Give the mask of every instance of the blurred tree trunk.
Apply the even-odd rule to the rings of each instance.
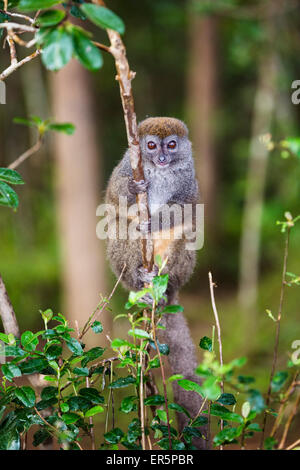
[[[268,45],[260,58],[258,73],[258,79],[254,102],[252,129],[248,165],[248,172],[246,178],[246,190],[241,232],[240,253],[240,267],[239,290],[238,295],[240,304],[244,313],[245,322],[249,332],[253,331],[256,323],[256,312],[259,276],[261,226],[269,151],[264,143],[260,141],[259,136],[270,133],[276,98],[276,84],[278,73],[278,57],[274,45],[273,19],[270,12],[270,18],[266,21],[265,30],[268,35]]]
[[[189,25],[189,52],[188,93],[187,99],[188,103],[188,114],[195,159],[196,171],[199,180],[201,197],[205,205],[205,222],[209,233],[211,233],[216,207],[216,180],[217,174],[215,144],[215,134],[214,121],[217,103],[217,19],[213,17],[203,17],[191,11]]]
[[[93,97],[89,74],[77,61],[73,60],[58,73],[51,74],[52,101],[55,120],[59,122],[71,122],[75,124],[76,130],[73,136],[55,133],[54,141],[56,165],[58,225],[61,242],[63,285],[64,300],[66,313],[73,327],[77,319],[79,326],[83,326],[99,301],[99,293],[106,295],[106,268],[103,241],[96,239],[96,208],[101,202],[101,183],[100,179],[101,171],[101,156],[97,142],[99,133],[96,124],[96,119],[93,109]],[[111,325],[110,316],[104,311],[100,319],[102,323],[106,334],[110,333]],[[90,335],[88,339],[91,346],[98,338]],[[102,335],[101,342],[105,341],[105,335]]]

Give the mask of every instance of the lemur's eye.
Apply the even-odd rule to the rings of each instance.
[[[156,142],[150,141],[149,141],[147,145],[150,150],[152,150],[156,148],[157,147],[155,143]]]
[[[177,144],[176,145],[176,141],[174,140],[170,141],[168,144],[168,148],[171,149],[175,149]]]

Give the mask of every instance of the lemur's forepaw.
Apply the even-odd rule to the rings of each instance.
[[[149,221],[139,223],[136,228],[141,234],[146,235],[150,233],[151,233],[151,220],[147,220]]]
[[[147,269],[142,266],[138,268],[140,280],[144,283],[150,284],[151,283],[152,283],[154,277],[158,275],[158,267],[155,265],[154,264],[152,271],[149,272]]]
[[[134,195],[142,193],[147,191],[149,184],[150,183],[143,180],[139,181],[135,181],[135,180],[131,178],[128,182],[128,189],[130,193]]]

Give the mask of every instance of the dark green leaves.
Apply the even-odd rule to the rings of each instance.
[[[234,405],[236,404],[236,400],[233,394],[227,393],[223,393],[218,399],[217,401],[223,405]]]
[[[23,180],[19,173],[13,170],[5,168],[0,168],[0,205],[1,205],[15,209],[18,207],[19,202],[18,197],[16,193],[7,183],[15,185],[20,184],[24,184]]]
[[[10,380],[15,377],[18,377],[22,375],[22,373],[20,369],[17,365],[10,363],[2,365],[2,372],[5,377],[9,380]]]
[[[115,389],[119,388],[123,388],[136,383],[136,379],[132,376],[128,376],[126,377],[117,379],[109,385],[109,388]]]
[[[200,348],[211,352],[212,350],[212,341],[209,337],[205,336],[203,337],[202,337],[199,344]]]
[[[82,65],[90,71],[94,71],[98,69],[102,66],[103,62],[102,55],[100,51],[92,42],[87,36],[84,31],[79,28],[73,27],[72,32],[73,41],[74,49],[75,56]]]
[[[26,386],[22,386],[24,387],[17,388],[14,393],[15,393],[16,399],[17,397],[19,401],[21,401],[24,406],[29,408],[34,406],[35,404],[35,394],[34,390],[30,387]]]
[[[95,321],[92,325],[92,330],[97,334],[102,332],[103,331],[103,327],[101,323],[99,321]]]
[[[157,406],[161,405],[165,403],[165,400],[163,396],[161,395],[153,395],[153,396],[146,397],[144,401],[145,405],[149,405],[151,406],[153,405]]]
[[[59,23],[65,18],[66,14],[63,10],[57,10],[53,9],[55,10],[50,10],[43,13],[39,16],[35,22],[36,25],[40,27],[46,27],[53,26]]]
[[[87,3],[80,6],[80,7],[83,12],[93,23],[102,28],[107,29],[112,29],[122,34],[123,34],[125,30],[125,26],[122,20],[113,12],[107,8],[89,3]]]
[[[18,6],[19,10],[30,11],[44,9],[50,8],[51,7],[60,3],[62,3],[62,0],[21,0]]]
[[[48,125],[48,129],[51,130],[64,133],[68,135],[73,135],[73,134],[75,131],[75,126],[71,123],[51,123]]]
[[[114,429],[104,435],[105,440],[110,444],[117,444],[122,438],[124,436],[124,432],[120,429],[118,428],[114,428]]]
[[[232,412],[223,406],[216,404],[212,404],[210,408],[210,413],[212,416],[216,416],[222,419],[227,421],[231,421],[239,423],[243,423],[243,417],[239,415],[236,413]]]
[[[137,396],[129,396],[127,397],[126,397],[122,400],[120,410],[121,411],[127,414],[128,413],[135,410],[136,408],[136,404]]]
[[[280,371],[282,372],[277,372],[274,376],[271,383],[272,391],[275,392],[279,392],[285,383],[288,377],[288,372],[284,371]]]
[[[24,184],[24,181],[21,176],[17,171],[11,169],[5,168],[0,168],[0,181],[3,181],[10,184],[16,185],[20,184]]]
[[[65,342],[67,346],[74,355],[79,356],[83,354],[83,350],[81,345],[80,345],[79,341],[74,338],[71,338]]]
[[[52,71],[56,71],[60,69],[66,65],[72,57],[73,53],[73,42],[71,36],[66,32],[64,28],[61,27],[52,31],[46,36],[46,40],[45,47],[43,47],[42,60],[47,69]]]

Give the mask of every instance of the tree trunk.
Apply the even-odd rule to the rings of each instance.
[[[75,124],[76,130],[73,136],[56,133],[54,139],[56,166],[58,226],[61,244],[63,287],[65,310],[73,328],[76,320],[82,327],[99,302],[99,293],[106,295],[106,267],[103,242],[96,238],[96,208],[101,202],[101,192],[100,171],[101,157],[97,140],[98,133],[93,110],[93,98],[89,74],[77,61],[73,60],[59,72],[51,75],[52,99],[55,120],[59,122],[71,122]],[[109,335],[111,328],[111,318],[104,311],[101,320],[105,333]],[[89,334],[89,344],[95,344],[98,338]],[[105,334],[100,340],[105,342]]]
[[[274,50],[272,25],[267,24],[265,29],[269,32],[268,43],[265,52],[260,58],[257,88],[254,101],[253,119],[248,166],[248,173],[246,179],[246,191],[241,233],[240,252],[240,273],[238,298],[243,311],[246,325],[249,331],[253,331],[256,321],[256,310],[259,276],[261,226],[267,170],[269,152],[265,144],[259,140],[259,136],[270,133],[276,98],[276,83],[278,72],[278,56]]]
[[[213,224],[216,205],[216,162],[214,122],[216,108],[217,94],[217,70],[216,66],[217,62],[217,19],[212,17],[203,17],[191,12],[190,19],[190,35],[189,46],[190,54],[189,61],[188,86],[188,112],[195,159],[196,171],[200,185],[200,191],[202,199],[205,204],[206,224],[209,231]]]

